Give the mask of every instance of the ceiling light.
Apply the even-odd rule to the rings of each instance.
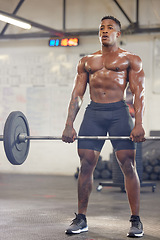
[[[0,20],[10,24],[12,24],[19,27],[26,29],[30,29],[31,27],[31,25],[22,21],[20,21],[10,17],[8,17],[2,14],[0,14]]]

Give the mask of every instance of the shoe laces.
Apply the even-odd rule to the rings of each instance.
[[[132,227],[134,227],[140,229],[141,225],[139,220],[133,219],[130,220],[130,221],[132,225]]]

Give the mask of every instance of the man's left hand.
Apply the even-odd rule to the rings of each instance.
[[[143,127],[140,123],[139,125],[135,125],[130,135],[131,140],[135,142],[144,142],[146,140],[145,137],[145,132]]]

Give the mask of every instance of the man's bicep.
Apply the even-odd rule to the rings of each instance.
[[[134,94],[138,91],[140,90],[141,91],[144,87],[144,82],[145,78],[143,69],[142,62],[139,56],[134,55],[134,56],[131,57],[130,61],[129,78],[130,88],[133,94]]]
[[[81,59],[78,64],[77,69],[77,73],[75,77],[73,92],[74,95],[81,97],[83,97],[84,94],[87,86],[88,78],[89,80],[89,75],[85,68],[86,58],[87,57],[85,57]]]
[[[75,78],[75,83],[73,91],[73,94],[79,96],[79,97],[83,97],[84,94],[86,90],[88,80],[88,76],[87,72],[80,72],[82,73],[77,73],[76,77]]]
[[[141,71],[130,70],[129,77],[129,83],[131,91],[134,94],[136,94],[136,92],[141,92],[143,90],[144,92],[144,85],[145,77],[143,69],[141,69]]]

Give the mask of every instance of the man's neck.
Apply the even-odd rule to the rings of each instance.
[[[116,44],[115,45],[111,45],[113,46],[109,45],[108,46],[106,45],[105,47],[103,44],[101,50],[102,54],[113,52],[116,52],[119,48]]]

